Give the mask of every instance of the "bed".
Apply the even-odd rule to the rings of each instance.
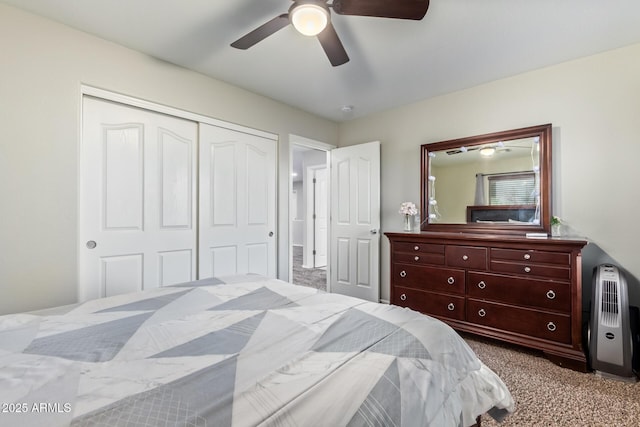
[[[535,219],[539,214],[536,205],[483,205],[479,206],[467,206],[467,222],[471,223],[480,222],[528,224],[534,223]]]
[[[480,415],[488,413],[498,420],[515,409],[512,397],[502,381],[477,358],[465,342],[446,324],[408,309],[323,292],[256,275],[206,279],[132,294],[119,295],[39,312],[0,316],[0,426],[430,426],[472,426]]]

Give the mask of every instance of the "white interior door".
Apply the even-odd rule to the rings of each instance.
[[[249,273],[261,274],[270,277],[276,277],[276,141],[234,130],[204,124],[200,126],[199,255],[199,278]]]
[[[195,181],[196,175],[197,123],[187,120],[89,97],[83,97],[83,123],[80,162],[80,197],[79,300],[84,300],[168,285],[195,279],[196,253],[196,238]]]
[[[327,253],[328,231],[328,194],[327,187],[328,183],[327,176],[327,167],[323,168],[315,169],[314,174],[314,252],[314,268],[327,267]]]
[[[353,296],[372,301],[378,302],[380,293],[379,285],[380,197],[380,142],[373,142],[335,149],[331,151],[331,212],[330,291]]]

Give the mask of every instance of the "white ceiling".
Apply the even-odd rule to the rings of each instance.
[[[339,15],[332,13],[332,21],[351,59],[347,64],[333,68],[316,39],[302,36],[289,26],[245,51],[230,48],[229,44],[268,20],[289,10],[290,0],[0,0],[164,60],[186,67],[332,120],[342,121],[588,55],[640,42],[640,0],[433,0],[423,21],[412,21]],[[346,105],[354,106],[352,113],[344,113],[341,108]]]

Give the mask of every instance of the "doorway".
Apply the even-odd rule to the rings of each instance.
[[[328,259],[327,252],[329,235],[328,222],[329,213],[328,202],[328,151],[301,144],[291,143],[291,207],[290,211],[291,225],[292,283],[327,291],[327,277]]]
[[[380,142],[376,141],[338,148],[323,143],[291,135],[289,157],[290,228],[289,237],[289,282],[356,297],[375,302],[379,302],[380,186]],[[309,184],[303,183],[313,176],[317,180],[323,173],[322,168],[326,173],[326,201],[317,201],[315,196],[319,192],[308,190]],[[326,205],[327,223],[326,232],[317,231],[323,228],[311,222],[318,218],[317,209],[315,217],[307,212],[313,202],[317,206]],[[318,236],[327,238],[327,267],[315,265],[322,262],[318,252],[318,240],[313,238],[314,233]]]

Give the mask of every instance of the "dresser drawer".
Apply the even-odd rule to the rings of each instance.
[[[396,242],[393,249],[397,252],[411,252],[428,253],[432,253],[444,255],[444,244],[434,244],[415,242]]]
[[[434,267],[410,265],[399,263],[393,263],[393,270],[392,285],[423,290],[461,294],[465,293],[465,272],[462,270],[449,269]]]
[[[499,329],[567,344],[571,343],[571,319],[569,315],[559,314],[477,300],[469,298],[467,302],[467,309],[466,318],[469,322]]]
[[[415,253],[395,252],[393,256],[393,261],[395,262],[413,264],[423,264],[440,265],[444,265],[444,254],[426,253],[417,252]]]
[[[394,259],[412,262],[420,262],[440,265],[444,265],[444,260],[445,246],[441,244],[433,244],[414,242],[399,242],[394,245],[393,252]],[[415,260],[415,256],[420,259]]]
[[[570,254],[565,252],[556,252],[531,250],[507,249],[495,248],[490,249],[491,260],[517,261],[531,263],[556,264],[566,266],[570,266]]]
[[[482,247],[464,246],[448,245],[450,246],[446,246],[445,253],[446,264],[449,266],[477,269],[486,269],[487,263],[487,248]]]
[[[555,282],[476,272],[469,272],[467,279],[467,295],[473,298],[546,309],[570,313],[571,307],[571,295],[569,283]]]
[[[408,308],[428,314],[460,320],[464,320],[465,310],[465,298],[456,296],[429,292],[396,286],[394,289],[394,295],[392,304]]]
[[[527,276],[535,276],[559,280],[565,281],[569,281],[571,277],[571,271],[569,267],[564,267],[557,265],[553,265],[500,261],[492,260],[490,264],[491,270],[492,272],[512,273]]]

